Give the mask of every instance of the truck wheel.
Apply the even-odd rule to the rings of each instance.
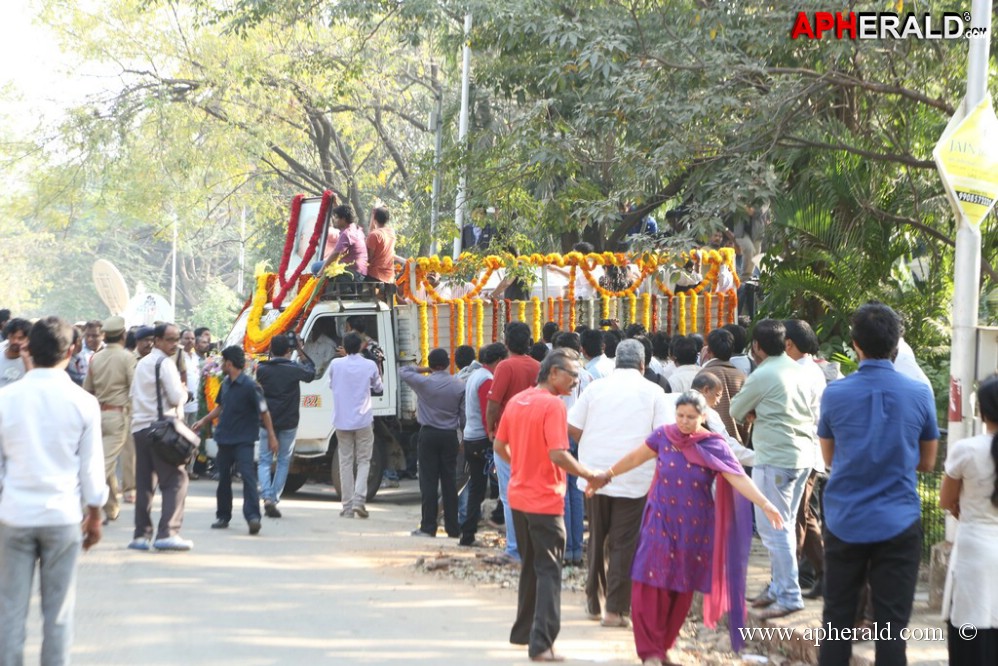
[[[307,482],[307,475],[301,474],[288,474],[282,494],[282,497],[295,493]]]
[[[368,478],[368,488],[366,501],[372,501],[380,488],[383,473],[385,466],[385,456],[383,448],[375,441]],[[331,481],[341,500],[343,496],[341,488],[338,447],[334,453],[331,462]]]

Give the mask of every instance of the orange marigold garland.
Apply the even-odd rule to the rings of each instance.
[[[456,335],[456,326],[457,322],[456,311],[456,302],[449,302],[449,345],[450,367],[450,371],[453,375],[455,365],[454,362]]]

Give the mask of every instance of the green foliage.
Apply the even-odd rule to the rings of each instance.
[[[209,280],[205,287],[200,300],[191,313],[188,324],[192,327],[205,326],[222,335],[230,329],[235,318],[243,304],[243,300],[219,278],[214,278]]]

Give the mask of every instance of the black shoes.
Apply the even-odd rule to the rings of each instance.
[[[211,524],[211,529],[228,529],[230,521],[227,519],[220,518]]]
[[[274,518],[281,518],[282,514],[277,507],[276,503],[268,502],[264,502],[264,512],[267,517]]]
[[[261,522],[259,518],[253,518],[248,521],[248,527],[250,535],[255,535],[259,533],[261,529]]]

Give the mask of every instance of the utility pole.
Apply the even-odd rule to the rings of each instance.
[[[464,37],[461,104],[459,130],[459,144],[463,158],[467,151],[466,141],[468,133],[471,53],[470,39],[472,27],[472,16],[470,12],[465,15],[464,24]],[[453,259],[457,259],[462,251],[461,235],[464,223],[466,208],[467,165],[462,170],[458,185],[455,207],[455,220],[457,232],[453,247]]]
[[[431,63],[431,70],[432,85],[434,97],[434,110],[431,114],[430,125],[435,134],[434,172],[431,195],[430,244],[429,254],[433,256],[437,253],[436,231],[438,226],[439,214],[439,198],[442,185],[440,166],[442,154],[443,125],[442,118],[442,105],[443,91],[438,79],[438,67],[437,63]]]
[[[978,322],[982,241],[979,227],[969,223],[964,214],[959,216],[954,259],[953,325],[952,335],[949,403],[948,441],[952,442],[972,435],[974,420],[970,399],[976,377],[976,334]],[[963,110],[968,113],[986,97],[989,60],[992,0],[972,0],[970,29],[983,28],[982,36],[969,39],[968,81]]]
[[[177,261],[179,219],[176,213],[173,214],[172,255],[171,282],[171,292],[170,303],[172,311],[171,319],[176,320],[177,311],[176,306]]]

